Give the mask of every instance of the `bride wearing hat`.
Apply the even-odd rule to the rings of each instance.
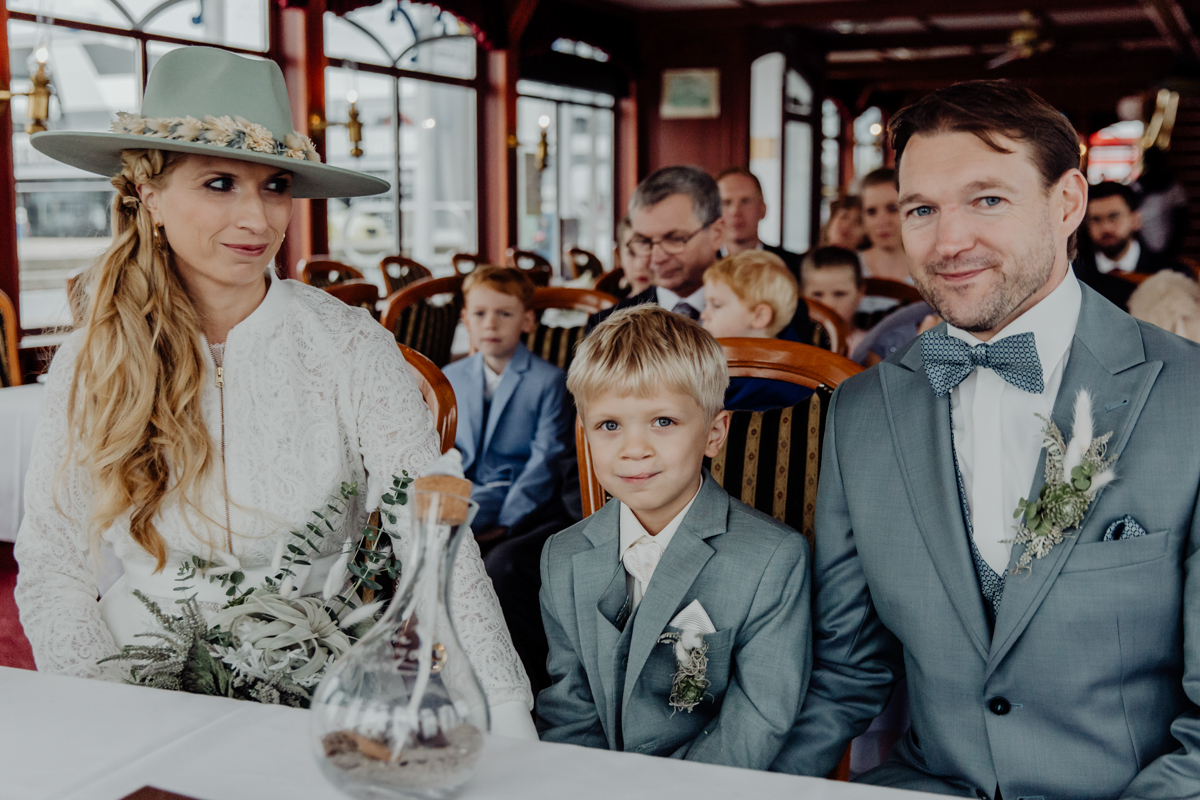
[[[165,54],[148,79],[141,115],[120,114],[111,133],[47,132],[32,137],[33,147],[60,161],[113,178],[113,243],[85,275],[86,319],[57,352],[50,369],[27,480],[27,510],[15,547],[21,570],[15,597],[40,670],[120,681],[128,668],[114,662],[97,665],[155,623],[132,594],[135,588],[163,603],[175,599],[175,568],[193,555],[238,564],[250,584],[268,573],[279,540],[303,525],[343,481],[367,487],[349,506],[300,588],[305,595],[319,592],[345,538],[359,531],[396,474],[420,475],[440,454],[432,417],[392,336],[369,316],[312,287],[276,277],[272,266],[291,217],[293,198],[369,196],[389,189],[383,180],[321,164],[310,140],[294,131],[283,77],[277,65],[210,48],[186,47]],[[467,539],[455,562],[451,606],[461,638],[488,697],[495,732],[533,737],[531,691],[473,539]],[[109,545],[125,572],[98,603],[97,555]],[[198,600],[222,603],[225,589],[200,582]]]

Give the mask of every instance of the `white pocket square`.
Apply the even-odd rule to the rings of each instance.
[[[683,650],[690,650],[700,646],[703,635],[715,633],[716,629],[698,599],[693,601],[675,616],[668,625],[677,628],[682,631],[678,647]]]

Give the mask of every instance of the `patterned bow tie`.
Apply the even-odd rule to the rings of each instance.
[[[622,562],[627,572],[638,580],[644,585],[648,584],[657,565],[663,554],[664,549],[660,543],[647,535],[643,535],[624,551],[621,557]]]
[[[942,333],[930,331],[923,334],[921,343],[925,369],[936,396],[944,396],[969,376],[977,367],[991,369],[1008,383],[1030,393],[1040,394],[1044,389],[1043,372],[1032,331],[1007,337],[994,342],[972,346],[961,340]]]
[[[680,301],[673,307],[672,311],[677,314],[680,314],[689,318],[694,321],[698,321],[700,317],[700,312],[691,305],[684,301]]]

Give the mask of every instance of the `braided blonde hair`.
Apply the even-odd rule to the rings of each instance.
[[[123,170],[111,180],[116,192],[112,206],[113,242],[106,252],[83,276],[86,309],[83,341],[75,365],[67,418],[72,450],[78,438],[80,461],[90,472],[94,495],[88,536],[92,543],[125,512],[130,512],[130,533],[134,541],[156,559],[158,571],[166,565],[168,547],[155,525],[155,517],[171,501],[197,508],[190,498],[213,465],[215,451],[202,417],[200,400],[206,365],[200,349],[201,320],[170,257],[168,247],[138,195],[138,184],[161,188],[184,155],[160,150],[129,150],[122,153]]]

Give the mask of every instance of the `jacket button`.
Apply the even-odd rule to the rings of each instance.
[[[997,696],[988,701],[988,708],[994,715],[1001,716],[1008,714],[1011,709],[1011,705],[1009,701],[1003,697]]]

